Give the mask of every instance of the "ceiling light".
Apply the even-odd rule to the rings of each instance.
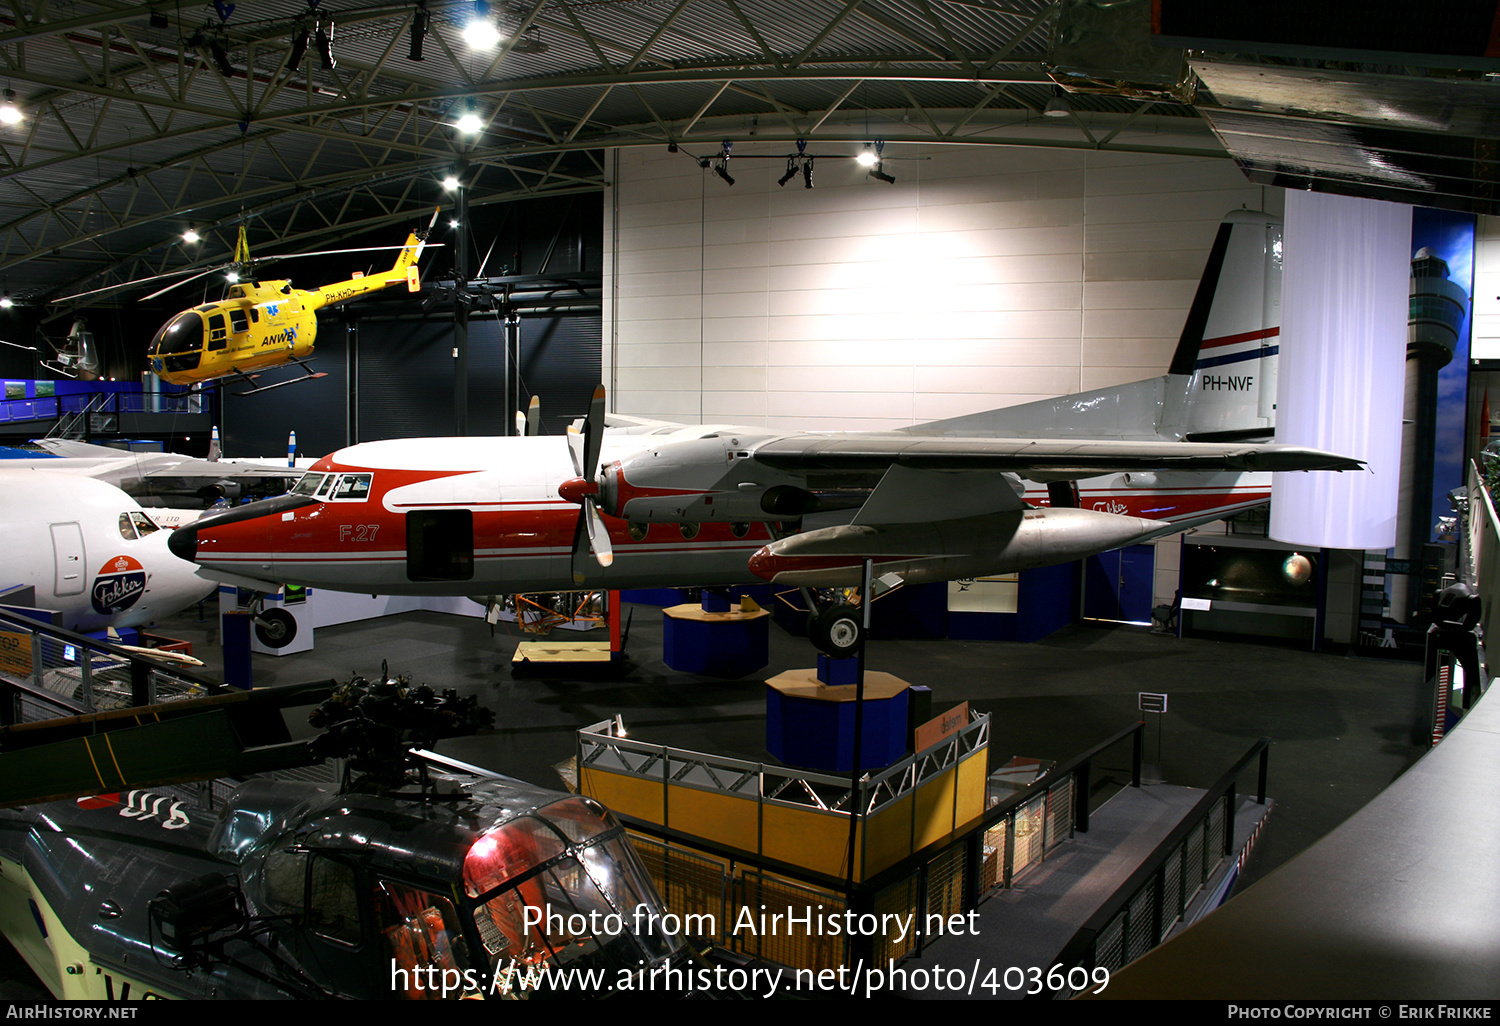
[[[478,115],[470,111],[459,117],[455,124],[459,131],[471,135],[479,133],[483,127],[483,121]]]
[[[442,183],[443,188],[450,191],[456,190],[460,184],[458,179],[454,174],[449,174],[443,178]]]
[[[201,237],[195,230],[190,229],[183,233],[182,238],[185,243],[193,244],[199,242]]]
[[[4,308],[8,309],[14,306],[14,302],[11,298],[8,293],[7,293],[0,297],[0,308]]]
[[[461,223],[457,219],[450,219],[448,226],[452,229],[457,229]]]
[[[1058,91],[1048,101],[1042,112],[1044,117],[1068,117],[1072,112],[1071,104],[1067,97]]]
[[[23,115],[16,103],[16,95],[14,90],[7,88],[4,92],[4,103],[0,107],[0,122],[9,125],[17,124],[23,119]]]
[[[489,49],[495,47],[503,37],[498,28],[490,18],[489,4],[483,0],[478,0],[474,5],[474,14],[463,29],[464,38],[470,47],[476,49]]]
[[[855,158],[860,165],[866,167],[873,167],[877,162],[878,158],[873,144],[868,144]]]

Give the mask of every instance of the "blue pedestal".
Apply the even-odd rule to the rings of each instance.
[[[789,765],[830,772],[849,772],[853,768],[855,704],[855,686],[822,686],[813,670],[796,670],[778,675],[767,682],[767,748],[776,758]],[[882,768],[901,759],[908,752],[908,684],[892,675],[867,671],[859,761],[861,770]]]
[[[742,613],[734,609],[724,612],[707,612],[699,605],[680,605],[664,609],[664,661],[671,669],[681,672],[728,677],[739,677],[759,670],[768,663],[768,636],[769,614],[762,610],[752,613]]]
[[[251,664],[251,646],[252,616],[246,611],[231,611],[221,614],[221,640],[225,683],[233,687],[249,690],[253,687],[253,674]]]

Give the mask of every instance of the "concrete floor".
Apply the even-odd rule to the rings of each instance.
[[[1269,789],[1276,808],[1240,879],[1243,888],[1319,839],[1367,803],[1425,752],[1425,697],[1419,664],[1317,653],[1276,645],[1162,635],[1143,627],[1074,625],[1036,643],[871,640],[868,666],[933,689],[935,713],[966,700],[992,716],[991,766],[1015,756],[1065,760],[1139,719],[1148,719],[1146,758],[1155,777],[1172,784],[1207,787],[1261,736],[1273,738]],[[440,743],[446,754],[542,785],[558,786],[553,767],[573,756],[577,728],[619,714],[638,740],[753,760],[774,761],[765,750],[763,679],[783,670],[814,665],[814,651],[806,641],[770,626],[770,665],[736,680],[676,673],[662,663],[662,612],[651,605],[626,604],[628,665],[619,679],[516,679],[510,659],[521,636],[515,627],[455,615],[421,612],[317,630],[315,651],[283,657],[255,656],[256,686],[379,674],[382,660],[415,682],[476,694],[496,712],[496,727],[487,735]],[[160,626],[160,632],[194,641],[196,653],[218,672],[217,625],[189,611]],[[1170,710],[1161,717],[1137,713],[1137,692],[1168,692]],[[1240,787],[1254,788],[1253,774]]]

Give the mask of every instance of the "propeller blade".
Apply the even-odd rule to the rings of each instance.
[[[537,436],[540,432],[540,397],[535,395],[531,397],[525,419],[525,426],[524,435],[529,436]]]
[[[571,457],[575,476],[581,478],[585,476],[583,459],[584,453],[584,444],[583,428],[587,428],[585,423],[581,429],[579,422],[575,422],[568,427],[568,437],[569,453]]]
[[[613,561],[612,545],[607,530],[592,498],[585,500],[584,510],[587,520],[588,535],[590,546],[600,566],[609,567]]]
[[[589,552],[587,542],[586,510],[582,509],[576,522],[571,554],[572,578],[575,584],[583,584],[591,572]]]
[[[606,398],[603,384],[595,388],[591,401],[589,413],[585,423],[585,446],[583,454],[583,463],[584,471],[580,474],[591,479],[597,477],[606,413]]]

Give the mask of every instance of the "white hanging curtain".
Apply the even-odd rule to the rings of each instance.
[[[1366,472],[1298,472],[1273,474],[1270,534],[1274,539],[1304,548],[1387,549],[1395,543],[1400,458],[1410,265],[1411,207],[1398,204],[1291,190],[1286,193],[1283,264],[1283,310],[1277,391],[1276,440],[1280,442],[1314,447],[1365,460]]]

